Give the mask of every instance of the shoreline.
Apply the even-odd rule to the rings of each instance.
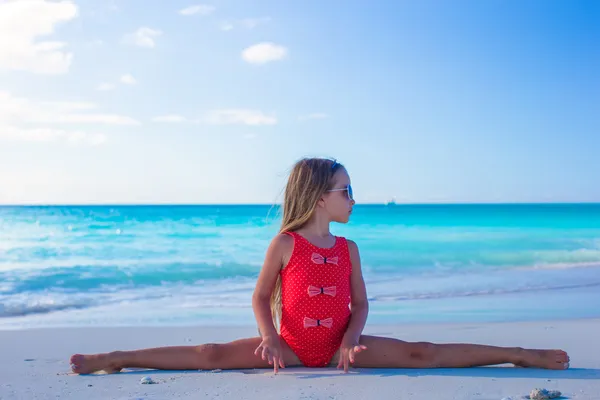
[[[390,325],[406,326],[436,324],[472,324],[565,321],[600,318],[600,312],[592,304],[600,304],[600,292],[597,287],[572,288],[549,291],[524,291],[516,293],[493,294],[484,296],[469,296],[449,298],[420,299],[397,301],[371,301],[367,325]],[[251,307],[214,307],[182,308],[176,297],[166,304],[163,298],[142,303],[134,302],[127,304],[111,304],[79,309],[71,309],[32,315],[0,318],[0,331],[61,328],[67,329],[78,328],[111,327],[115,328],[138,327],[230,327],[241,328],[256,325]]]
[[[54,331],[67,330],[79,330],[83,331],[88,330],[142,330],[149,329],[153,330],[180,329],[186,330],[191,329],[214,330],[239,330],[256,329],[256,324],[252,324],[245,322],[222,324],[203,324],[199,322],[193,323],[169,324],[147,324],[131,325],[125,324],[119,325],[115,324],[89,325],[65,325],[43,326],[4,326],[0,325],[0,332]],[[598,321],[600,325],[600,315],[593,315],[591,316],[584,316],[531,319],[526,317],[520,318],[502,320],[458,321],[436,320],[421,322],[409,321],[403,322],[394,320],[393,322],[385,323],[371,323],[367,322],[367,328],[383,328],[387,327],[396,328],[417,328],[422,327],[451,328],[459,326],[475,325],[476,326],[484,325],[489,326],[496,325],[498,326],[516,324],[540,324],[563,323],[590,321]]]

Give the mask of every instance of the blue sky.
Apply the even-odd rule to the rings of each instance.
[[[128,0],[60,2],[0,0],[0,203],[271,203],[279,201],[287,172],[296,159],[305,156],[334,156],[349,167],[358,202],[382,202],[394,196],[400,202],[511,202],[600,201],[600,3],[593,1],[305,1],[299,2],[220,0],[208,2]]]

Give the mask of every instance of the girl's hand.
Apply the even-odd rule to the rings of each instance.
[[[355,354],[363,351],[367,349],[367,347],[363,345],[360,345],[358,339],[345,335],[343,339],[340,347],[340,351],[339,362],[337,367],[338,369],[342,367],[344,368],[344,372],[347,373],[349,368],[349,364],[352,363],[353,364],[355,360]]]
[[[269,364],[274,366],[274,372],[277,373],[278,371],[278,367],[285,368],[283,357],[283,353],[281,347],[280,338],[277,336],[265,336],[260,344],[253,353],[257,356],[261,356],[262,360],[268,360]]]

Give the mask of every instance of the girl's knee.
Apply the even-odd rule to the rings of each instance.
[[[409,357],[410,355],[411,360],[422,366],[427,368],[431,368],[436,366],[437,356],[437,345],[432,343],[426,342],[417,342],[415,343],[411,343]]]
[[[220,363],[223,359],[223,352],[222,345],[213,343],[207,343],[195,347],[195,351],[198,357],[199,369],[212,369],[219,368]]]

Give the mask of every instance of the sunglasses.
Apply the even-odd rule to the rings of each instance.
[[[343,188],[333,189],[327,190],[327,192],[346,191],[349,200],[353,200],[353,192],[352,187],[351,185],[347,185],[347,187]],[[334,160],[331,167],[331,170],[334,170],[337,165],[339,165],[339,163],[335,160]]]
[[[348,185],[344,188],[340,188],[327,190],[327,192],[333,192],[342,191],[346,191],[349,200],[353,200],[353,193],[352,186],[350,185]]]

